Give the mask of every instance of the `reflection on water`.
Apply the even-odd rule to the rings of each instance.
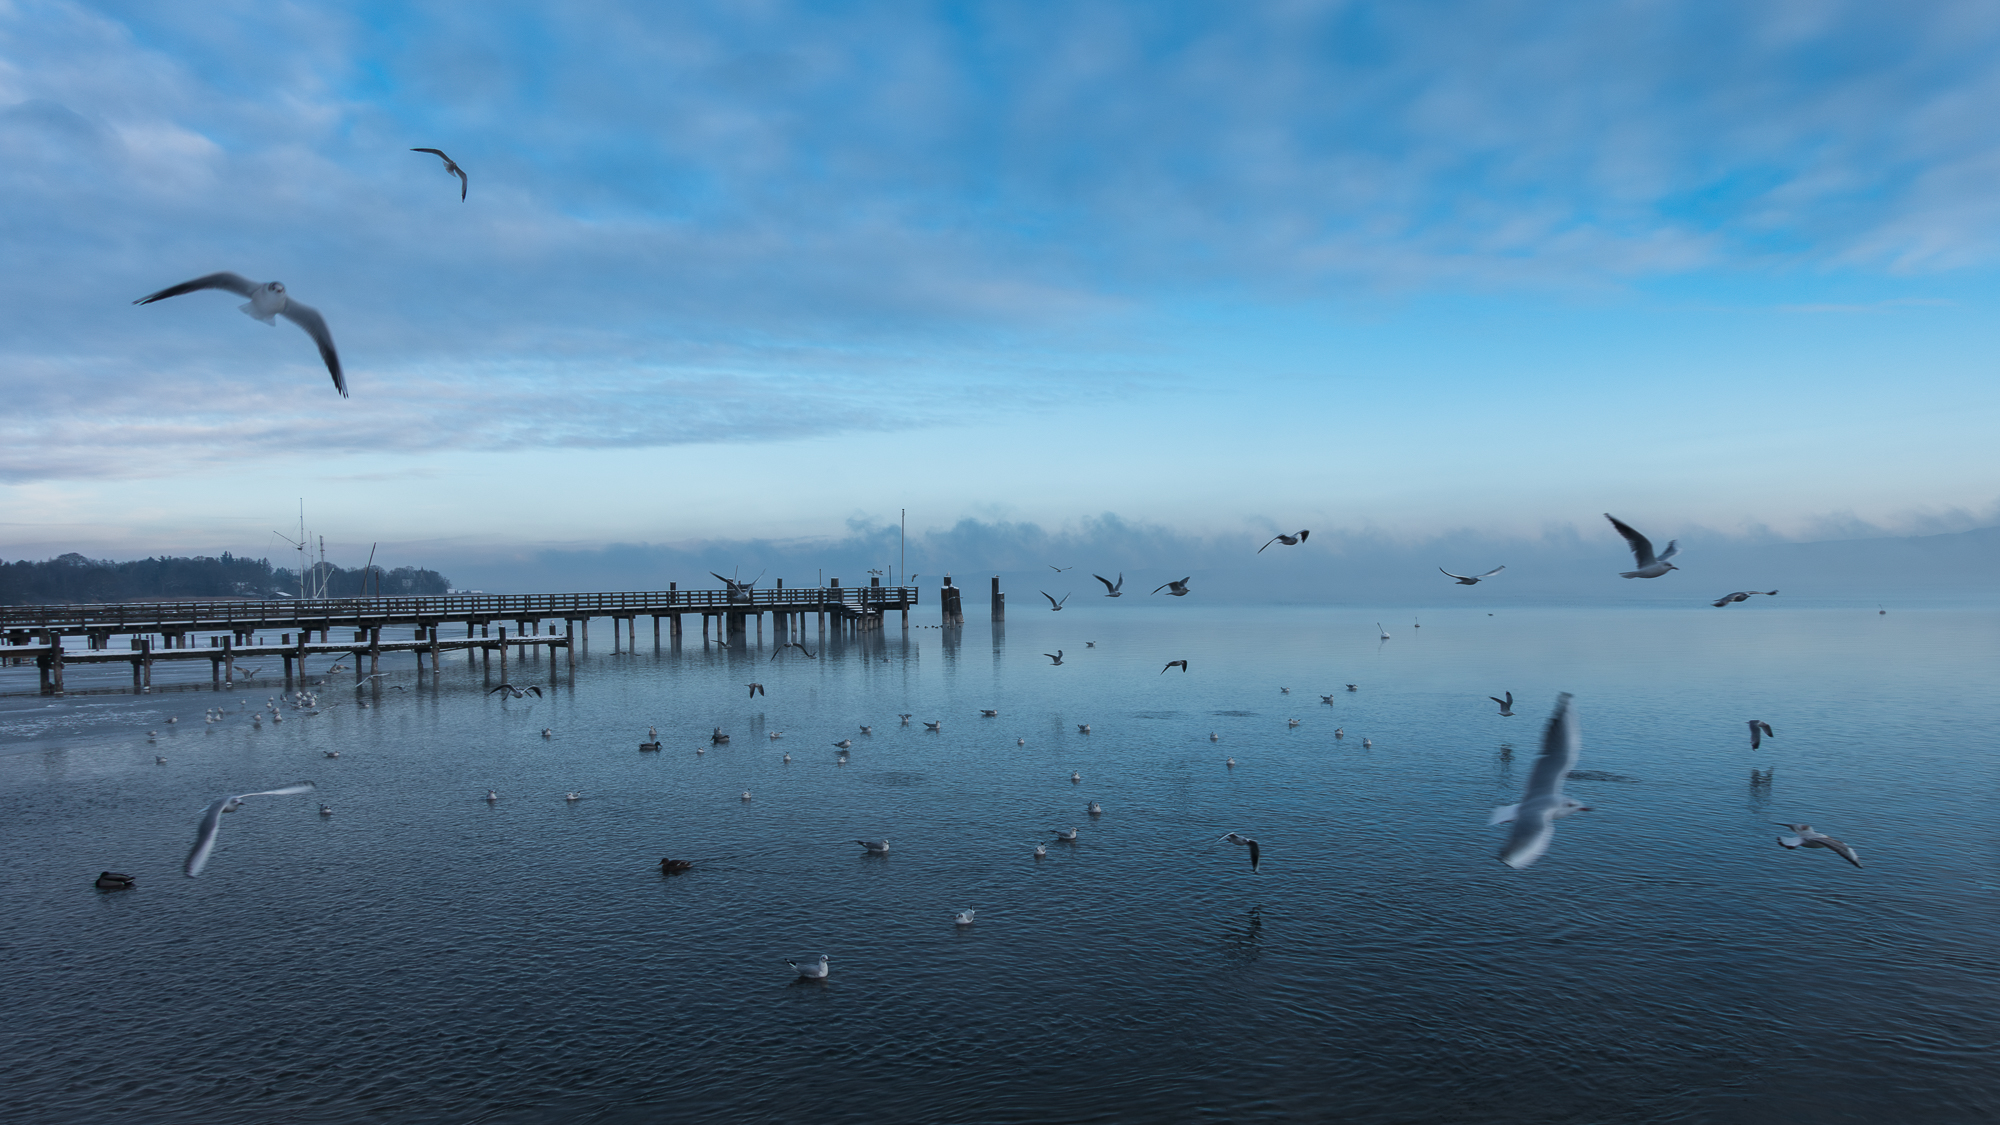
[[[0,983],[9,999],[0,1112],[9,1120],[389,1121],[698,1120],[1036,1121],[1290,1118],[1353,1121],[1971,1121],[1991,1119],[1990,1012],[2000,971],[1990,841],[2000,705],[1985,681],[2000,652],[2000,618],[1988,613],[1435,610],[1385,644],[1373,626],[1408,614],[1108,604],[961,628],[683,643],[593,654],[551,688],[542,659],[510,660],[509,674],[546,697],[489,698],[479,663],[448,663],[437,686],[405,665],[365,689],[325,676],[320,713],[252,727],[238,704],[276,691],[0,699],[0,825],[10,871],[0,886]],[[1576,693],[1585,749],[1568,789],[1593,810],[1563,819],[1548,857],[1518,873],[1495,862],[1491,807],[1517,801],[1547,708],[1563,689]],[[320,792],[246,803],[199,881],[177,871],[208,801],[303,778]],[[1777,847],[1772,820],[1806,821],[1861,848],[1867,869]],[[1783,721],[1784,740],[1751,754],[1740,733],[1750,714]],[[784,959],[829,954],[828,980],[799,986]],[[1235,829],[1262,842],[1261,871],[1218,835]],[[92,889],[105,868],[137,875],[133,891]],[[1513,690],[1520,717],[1493,714],[1494,689]],[[854,841],[887,837],[894,850],[871,857]],[[966,643],[988,643],[989,660],[957,660]],[[664,877],[662,855],[693,865]]]

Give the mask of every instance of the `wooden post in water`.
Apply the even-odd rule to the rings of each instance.
[[[942,625],[963,625],[964,619],[960,597],[961,591],[953,585],[953,579],[947,574],[943,579],[943,585],[941,591],[941,603]]]
[[[501,627],[499,631],[500,672],[502,683],[507,682],[507,651],[506,647],[507,635],[505,627]]]
[[[430,652],[434,682],[440,666],[440,628],[437,624],[429,627]]]
[[[1000,588],[1000,577],[996,575],[992,577],[991,602],[991,621],[1005,621],[1004,594]]]
[[[369,631],[370,654],[369,673],[372,677],[379,672],[380,640],[381,627],[377,625],[371,627]],[[468,625],[468,635],[470,632],[470,625]]]
[[[566,639],[565,650],[567,654],[566,661],[567,667],[573,671],[575,664],[575,629],[573,620],[566,619]]]
[[[233,689],[233,671],[234,667],[233,650],[234,636],[223,637],[224,665],[224,682],[226,686]]]
[[[134,695],[140,694],[143,690],[142,675],[143,655],[136,652],[132,660],[133,684]]]

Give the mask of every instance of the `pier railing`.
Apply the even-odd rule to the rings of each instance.
[[[246,601],[206,601],[8,606],[0,607],[0,630],[53,630],[66,633],[130,633],[300,627],[346,622],[432,622],[446,620],[578,619],[685,613],[754,613],[840,606],[904,609],[918,604],[917,587],[859,586],[738,590],[691,590],[509,595],[457,594],[436,596]]]

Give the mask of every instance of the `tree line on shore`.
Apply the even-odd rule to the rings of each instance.
[[[73,552],[45,561],[0,562],[0,604],[67,604],[219,598],[297,598],[301,590],[300,575],[292,569],[272,566],[267,559],[248,559],[225,552],[218,557],[156,557],[127,561],[94,560]],[[338,597],[443,595],[451,589],[449,580],[433,570],[409,567],[386,569],[377,565],[349,570],[326,562],[307,569],[304,588],[310,596]]]

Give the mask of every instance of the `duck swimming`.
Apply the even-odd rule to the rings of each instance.
[[[134,888],[136,884],[134,877],[130,875],[108,871],[103,871],[95,881],[96,888],[102,890],[121,890]]]
[[[660,867],[663,874],[672,875],[684,873],[691,869],[692,863],[688,861],[663,858],[660,863]]]

